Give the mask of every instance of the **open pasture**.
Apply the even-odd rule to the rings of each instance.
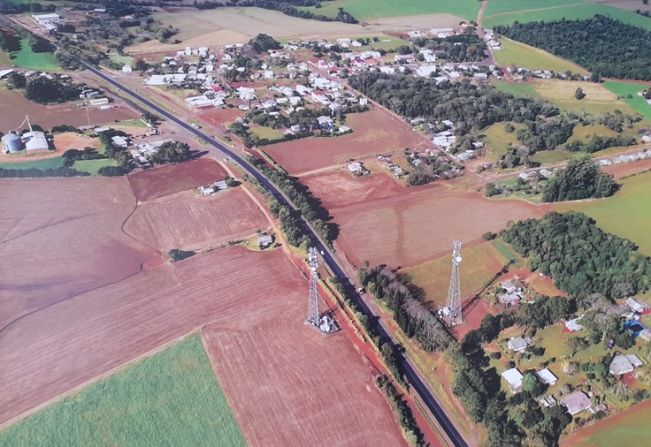
[[[346,170],[341,169],[331,172],[303,177],[299,180],[308,187],[312,193],[320,199],[325,207],[330,210],[361,203],[367,203],[395,195],[406,193],[406,188],[400,184],[387,173],[374,166],[370,176],[356,177]]]
[[[54,145],[57,151],[62,152],[62,153],[70,149],[75,149],[82,150],[88,147],[95,149],[99,149],[100,142],[98,138],[94,138],[74,132],[64,132],[62,133],[58,133],[54,135]]]
[[[160,259],[157,254],[122,233],[121,225],[135,207],[135,199],[126,178],[62,178],[58,179],[29,179],[0,180],[1,189],[0,204],[3,210],[3,217],[0,221],[0,245],[3,255],[0,261],[2,276],[0,287],[0,331],[11,321],[26,313],[40,309],[79,294],[125,278],[140,271],[144,263],[156,263]]]
[[[354,265],[359,266],[366,260],[372,265],[385,263],[393,267],[407,267],[422,263],[430,259],[448,254],[452,248],[452,241],[458,239],[467,245],[481,240],[482,234],[488,231],[499,231],[510,221],[544,215],[550,208],[546,206],[537,206],[518,200],[508,200],[492,201],[484,198],[480,193],[448,190],[443,184],[414,189],[413,192],[376,201],[366,206],[353,206],[331,211],[340,227],[341,233],[336,243]]]
[[[485,13],[484,22],[484,27],[493,27],[499,25],[509,25],[516,21],[523,23],[537,21],[550,22],[565,19],[572,20],[592,17],[596,14],[607,15],[628,24],[651,30],[651,22],[647,18],[630,11],[601,3],[594,3],[588,0],[539,0],[535,2],[527,0],[490,0]]]
[[[461,300],[465,301],[481,290],[489,282],[508,264],[509,260],[503,253],[496,249],[492,242],[482,242],[474,245],[462,247],[462,256],[463,260],[460,266],[461,284]],[[447,298],[448,288],[451,272],[451,254],[449,254],[405,269],[401,272],[408,274],[414,284],[423,289],[425,294],[424,299],[438,308],[444,306]]]
[[[502,36],[500,40],[502,49],[493,52],[496,61],[499,65],[508,67],[513,65],[530,69],[535,69],[550,70],[561,73],[568,71],[573,73],[584,74],[589,73],[583,67],[542,50]]]
[[[379,108],[375,108],[369,111],[357,114],[351,114],[347,116],[346,124],[352,128],[353,132],[342,136],[332,137],[312,137],[264,146],[260,148],[292,174],[299,175],[317,169],[344,163],[351,159],[392,152],[406,148],[431,147],[429,140],[413,130],[402,120]]]
[[[29,115],[31,123],[39,125],[46,130],[58,125],[65,125],[80,126],[109,124],[116,121],[136,118],[138,114],[125,106],[119,105],[111,109],[101,110],[97,108],[89,108],[87,113],[72,103],[49,105],[36,104],[26,99],[21,91],[11,90],[0,87],[0,131],[5,132],[15,129],[24,121],[25,115]]]
[[[375,20],[371,23],[359,24],[348,24],[335,21],[329,22],[310,20],[289,16],[277,11],[250,7],[235,7],[210,10],[185,9],[172,12],[157,13],[152,16],[166,25],[172,25],[180,29],[180,33],[174,37],[182,42],[175,44],[158,42],[154,40],[137,44],[126,49],[127,53],[136,54],[153,53],[181,49],[187,46],[213,46],[246,42],[259,33],[264,33],[276,38],[329,38],[345,36],[363,36],[376,35],[386,31],[408,31],[416,27],[444,27],[457,25],[460,18],[447,14],[442,14],[419,16],[391,17]],[[472,4],[475,12],[479,7],[473,0],[464,0],[460,3]],[[396,0],[390,1],[404,10],[405,4]],[[456,0],[443,0],[448,4],[458,4]],[[426,3],[422,0],[416,0],[420,3]]]
[[[217,384],[209,361],[198,336],[191,336],[110,376],[84,388],[79,392],[51,405],[0,433],[0,445],[65,445],[70,447],[96,445],[119,445],[126,446],[171,444],[176,445],[214,445],[245,446],[244,440],[222,391]]]
[[[624,113],[634,115],[635,111],[623,101],[617,98],[617,95],[610,91],[601,84],[583,81],[546,80],[540,79],[533,82],[535,91],[543,98],[560,108],[567,111],[574,112],[584,112],[596,115],[607,113],[614,113],[617,109]],[[577,100],[574,95],[577,88],[581,88],[586,95],[582,100]]]
[[[651,200],[649,200],[649,191],[651,187],[651,171],[633,176],[622,181],[622,189],[613,196],[605,199],[597,199],[556,205],[556,209],[562,212],[571,210],[583,212],[597,221],[597,223],[603,230],[628,239],[638,244],[642,253],[651,256],[651,233],[648,229],[651,221]]]
[[[645,117],[647,121],[651,121],[651,104],[648,104],[644,98],[637,94],[650,86],[641,83],[627,82],[607,81],[602,85],[607,89],[616,95],[638,113]]]
[[[372,373],[342,333],[326,339],[304,326],[308,282],[281,250],[255,252],[239,247],[229,247],[198,255],[178,263],[157,268],[42,310],[18,321],[3,332],[0,356],[5,362],[0,370],[0,423],[6,422],[154,349],[208,324],[205,333],[214,368],[246,440],[252,445],[287,445],[287,437],[298,436],[306,440],[333,439],[337,445],[361,445],[368,439],[383,439],[390,445],[404,445],[390,409],[372,383]]]
[[[479,9],[479,3],[472,0],[411,0],[406,2],[399,0],[387,0],[379,2],[374,0],[336,0],[324,2],[320,8],[308,7],[302,9],[308,10],[316,14],[321,14],[332,17],[336,16],[339,8],[343,8],[359,20],[370,21],[380,18],[402,16],[414,16],[432,14],[449,14],[469,20],[475,20]]]
[[[59,67],[57,64],[53,53],[49,52],[43,52],[37,53],[33,52],[27,38],[23,38],[21,41],[21,46],[20,50],[11,54],[12,63],[19,67],[31,70],[50,71],[58,71]]]
[[[250,235],[269,226],[268,222],[260,210],[241,187],[221,192],[211,197],[200,197],[193,191],[188,191],[139,204],[136,210],[126,223],[124,229],[127,234],[155,249],[166,252],[173,248],[192,250],[213,246]]]
[[[214,160],[203,158],[196,160],[142,171],[128,176],[136,198],[140,201],[150,200],[179,192],[196,188],[203,185],[207,185],[216,181],[223,180],[226,176],[224,169]]]

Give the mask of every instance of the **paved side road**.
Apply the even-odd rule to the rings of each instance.
[[[122,85],[110,76],[87,63],[81,62],[87,69],[100,78],[138,101],[165,118],[210,144],[213,148],[226,155],[241,166],[246,172],[254,178],[281,203],[295,210],[297,209],[290,200],[267,178],[251,164],[224,144],[174,116],[162,108],[128,88]],[[405,377],[412,390],[416,392],[435,418],[451,443],[457,447],[466,447],[467,444],[416,371],[412,364],[401,354],[399,359],[405,373]],[[335,277],[348,284],[352,283],[329,248],[311,227],[308,222],[301,218],[303,229],[310,239],[312,244],[320,251],[326,264]],[[367,316],[370,321],[379,321],[378,317],[359,294],[355,292],[353,297],[363,314]],[[381,335],[386,338],[393,340],[389,332],[380,321],[378,328]]]

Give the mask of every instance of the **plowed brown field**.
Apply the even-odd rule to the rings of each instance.
[[[65,179],[26,179],[0,180],[2,217],[0,225],[0,329],[18,316],[77,294],[121,279],[140,271],[143,263],[159,262],[159,255],[133,240],[120,231],[120,227],[135,207],[135,199],[126,178],[70,178]]]
[[[516,221],[524,218],[541,216],[552,209],[547,206],[539,206],[516,200],[487,200],[478,193],[447,190],[442,184],[413,190],[407,194],[395,196],[373,202],[367,206],[362,205],[330,210],[340,227],[340,236],[336,242],[352,263],[358,266],[367,260],[373,265],[384,263],[394,266],[411,266],[448,253],[455,239],[468,243],[480,240],[483,233],[502,230],[509,221]]]
[[[226,173],[216,161],[205,158],[184,163],[146,170],[129,176],[134,193],[139,201],[149,200],[186,190],[188,190],[226,178]]]
[[[355,177],[346,170],[337,170],[339,171],[324,174],[307,176],[300,179],[301,183],[309,187],[310,191],[320,198],[327,209],[333,209],[360,203],[368,203],[372,201],[407,193],[407,188],[399,184],[387,173],[380,171],[373,172],[371,176]]]
[[[7,421],[198,327],[211,323],[205,333],[221,384],[233,407],[244,434],[251,445],[288,445],[288,439],[294,445],[305,445],[324,440],[322,445],[404,445],[390,409],[372,383],[371,373],[342,333],[325,339],[303,325],[307,282],[280,250],[265,252],[251,252],[239,247],[230,247],[199,255],[182,262],[147,271],[123,281],[68,300],[27,316],[0,333],[0,423]]]
[[[150,246],[166,252],[172,248],[191,249],[205,248],[207,244],[212,246],[250,235],[269,226],[268,222],[263,214],[242,188],[236,188],[231,190],[223,191],[211,197],[200,197],[193,190],[142,203],[127,222],[124,228],[127,233]]]
[[[299,174],[308,171],[344,163],[351,158],[358,158],[410,148],[423,147],[433,147],[428,139],[414,131],[407,123],[378,107],[366,112],[348,115],[346,124],[353,129],[352,133],[336,137],[313,137],[301,139],[265,146],[261,148],[292,174]]]
[[[343,333],[328,337],[324,337],[304,325],[306,307],[305,286],[298,283],[292,293],[281,298],[278,306],[258,321],[224,321],[207,326],[203,332],[213,365],[241,429],[249,445],[271,447],[314,445],[333,446],[400,446],[405,444],[384,398],[375,387],[369,368]]]

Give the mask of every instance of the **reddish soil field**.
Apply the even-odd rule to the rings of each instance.
[[[354,176],[344,169],[324,174],[307,176],[300,179],[316,196],[320,198],[326,208],[331,209],[343,207],[359,203],[365,203],[405,193],[406,188],[397,183],[389,174],[381,171],[374,171],[371,176],[358,177]]]
[[[124,227],[125,232],[148,245],[164,252],[173,248],[190,249],[206,248],[207,245],[213,246],[253,234],[257,230],[263,230],[270,225],[260,210],[241,188],[223,191],[211,197],[201,197],[191,190],[140,204]]]
[[[224,109],[211,109],[205,110],[198,112],[198,116],[203,120],[215,126],[219,126],[228,127],[232,123],[239,117],[243,117],[246,113],[235,108],[226,108]]]
[[[407,148],[424,147],[432,147],[431,143],[423,136],[411,129],[407,123],[380,108],[376,108],[370,111],[359,114],[349,114],[347,118],[347,125],[353,129],[352,133],[337,137],[313,137],[265,146],[261,148],[291,173],[298,174],[308,171],[344,163],[349,159],[369,156]]]
[[[0,95],[0,132],[15,129],[25,119],[25,115],[29,115],[32,124],[37,124],[46,129],[50,129],[54,126],[66,124],[76,126],[85,126],[89,124],[94,125],[108,124],[118,120],[125,120],[137,118],[137,113],[121,105],[107,110],[101,110],[97,108],[88,108],[88,116],[86,111],[70,103],[46,106],[34,103],[26,99],[20,91],[1,90]]]
[[[129,176],[129,180],[138,201],[150,200],[183,191],[192,189],[224,179],[227,175],[225,171],[218,163],[211,159],[203,158],[179,164],[146,170]]]
[[[293,293],[283,298],[278,308],[252,325],[250,321],[217,323],[204,328],[203,335],[217,375],[248,444],[252,446],[325,445],[347,446],[378,445],[397,446],[405,444],[384,398],[376,388],[369,368],[344,334],[324,337],[304,326],[305,310],[305,294],[298,283]]]
[[[63,133],[58,133],[54,135],[54,144],[57,150],[57,151],[64,152],[70,149],[77,149],[81,150],[87,147],[96,148],[99,146],[99,138],[93,138],[73,132],[65,132]]]
[[[447,190],[445,186],[440,184],[417,189],[410,193],[373,202],[370,206],[354,206],[330,210],[340,227],[340,235],[336,243],[354,265],[359,266],[367,259],[372,265],[384,263],[397,267],[414,265],[448,253],[453,240],[459,239],[465,244],[480,240],[482,234],[488,231],[500,231],[508,222],[544,215],[550,208],[516,200],[487,200],[480,193]]]
[[[605,172],[613,175],[617,179],[625,177],[647,171],[651,169],[651,159],[646,159],[633,162],[607,166],[600,168]]]
[[[147,271],[120,282],[49,307],[20,320],[1,333],[0,353],[3,363],[0,373],[0,423],[5,422],[82,384],[205,324],[213,323],[206,332],[220,380],[247,438],[252,445],[288,445],[287,439],[336,440],[336,444],[367,445],[374,439],[377,445],[404,445],[388,405],[373,387],[370,372],[345,338],[339,335],[324,339],[303,325],[307,283],[281,251],[252,252],[239,247],[230,247],[199,255],[182,262]],[[251,412],[260,418],[253,421],[244,412]],[[264,284],[253,279],[262,277]]]
[[[463,324],[455,327],[450,330],[458,341],[462,340],[467,333],[471,331],[479,328],[484,317],[488,314],[496,315],[502,310],[498,307],[489,305],[484,299],[479,299],[472,302],[468,300],[462,304],[463,310]]]
[[[135,198],[125,178],[70,178],[66,179],[12,180],[0,180],[0,206],[3,210],[3,217],[0,221],[0,246],[3,254],[0,260],[0,329],[18,316],[84,292],[124,278],[140,271],[143,263],[159,261],[158,255],[121,232],[121,225],[135,207]]]

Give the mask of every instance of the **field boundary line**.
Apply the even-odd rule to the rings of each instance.
[[[194,328],[189,332],[174,339],[164,343],[117,366],[94,377],[81,383],[74,387],[5,421],[0,424],[0,432],[37,412],[66,398],[78,393],[84,388],[111,376],[125,369],[133,364],[151,357],[173,344],[181,341],[198,332],[204,325]]]
[[[544,11],[558,9],[564,9],[570,7],[580,6],[585,5],[589,5],[590,3],[581,2],[579,3],[574,3],[562,5],[558,5],[541,8],[524,9],[505,12],[503,12],[486,16],[485,18],[488,19],[496,17],[500,17],[520,14],[525,13]]]

